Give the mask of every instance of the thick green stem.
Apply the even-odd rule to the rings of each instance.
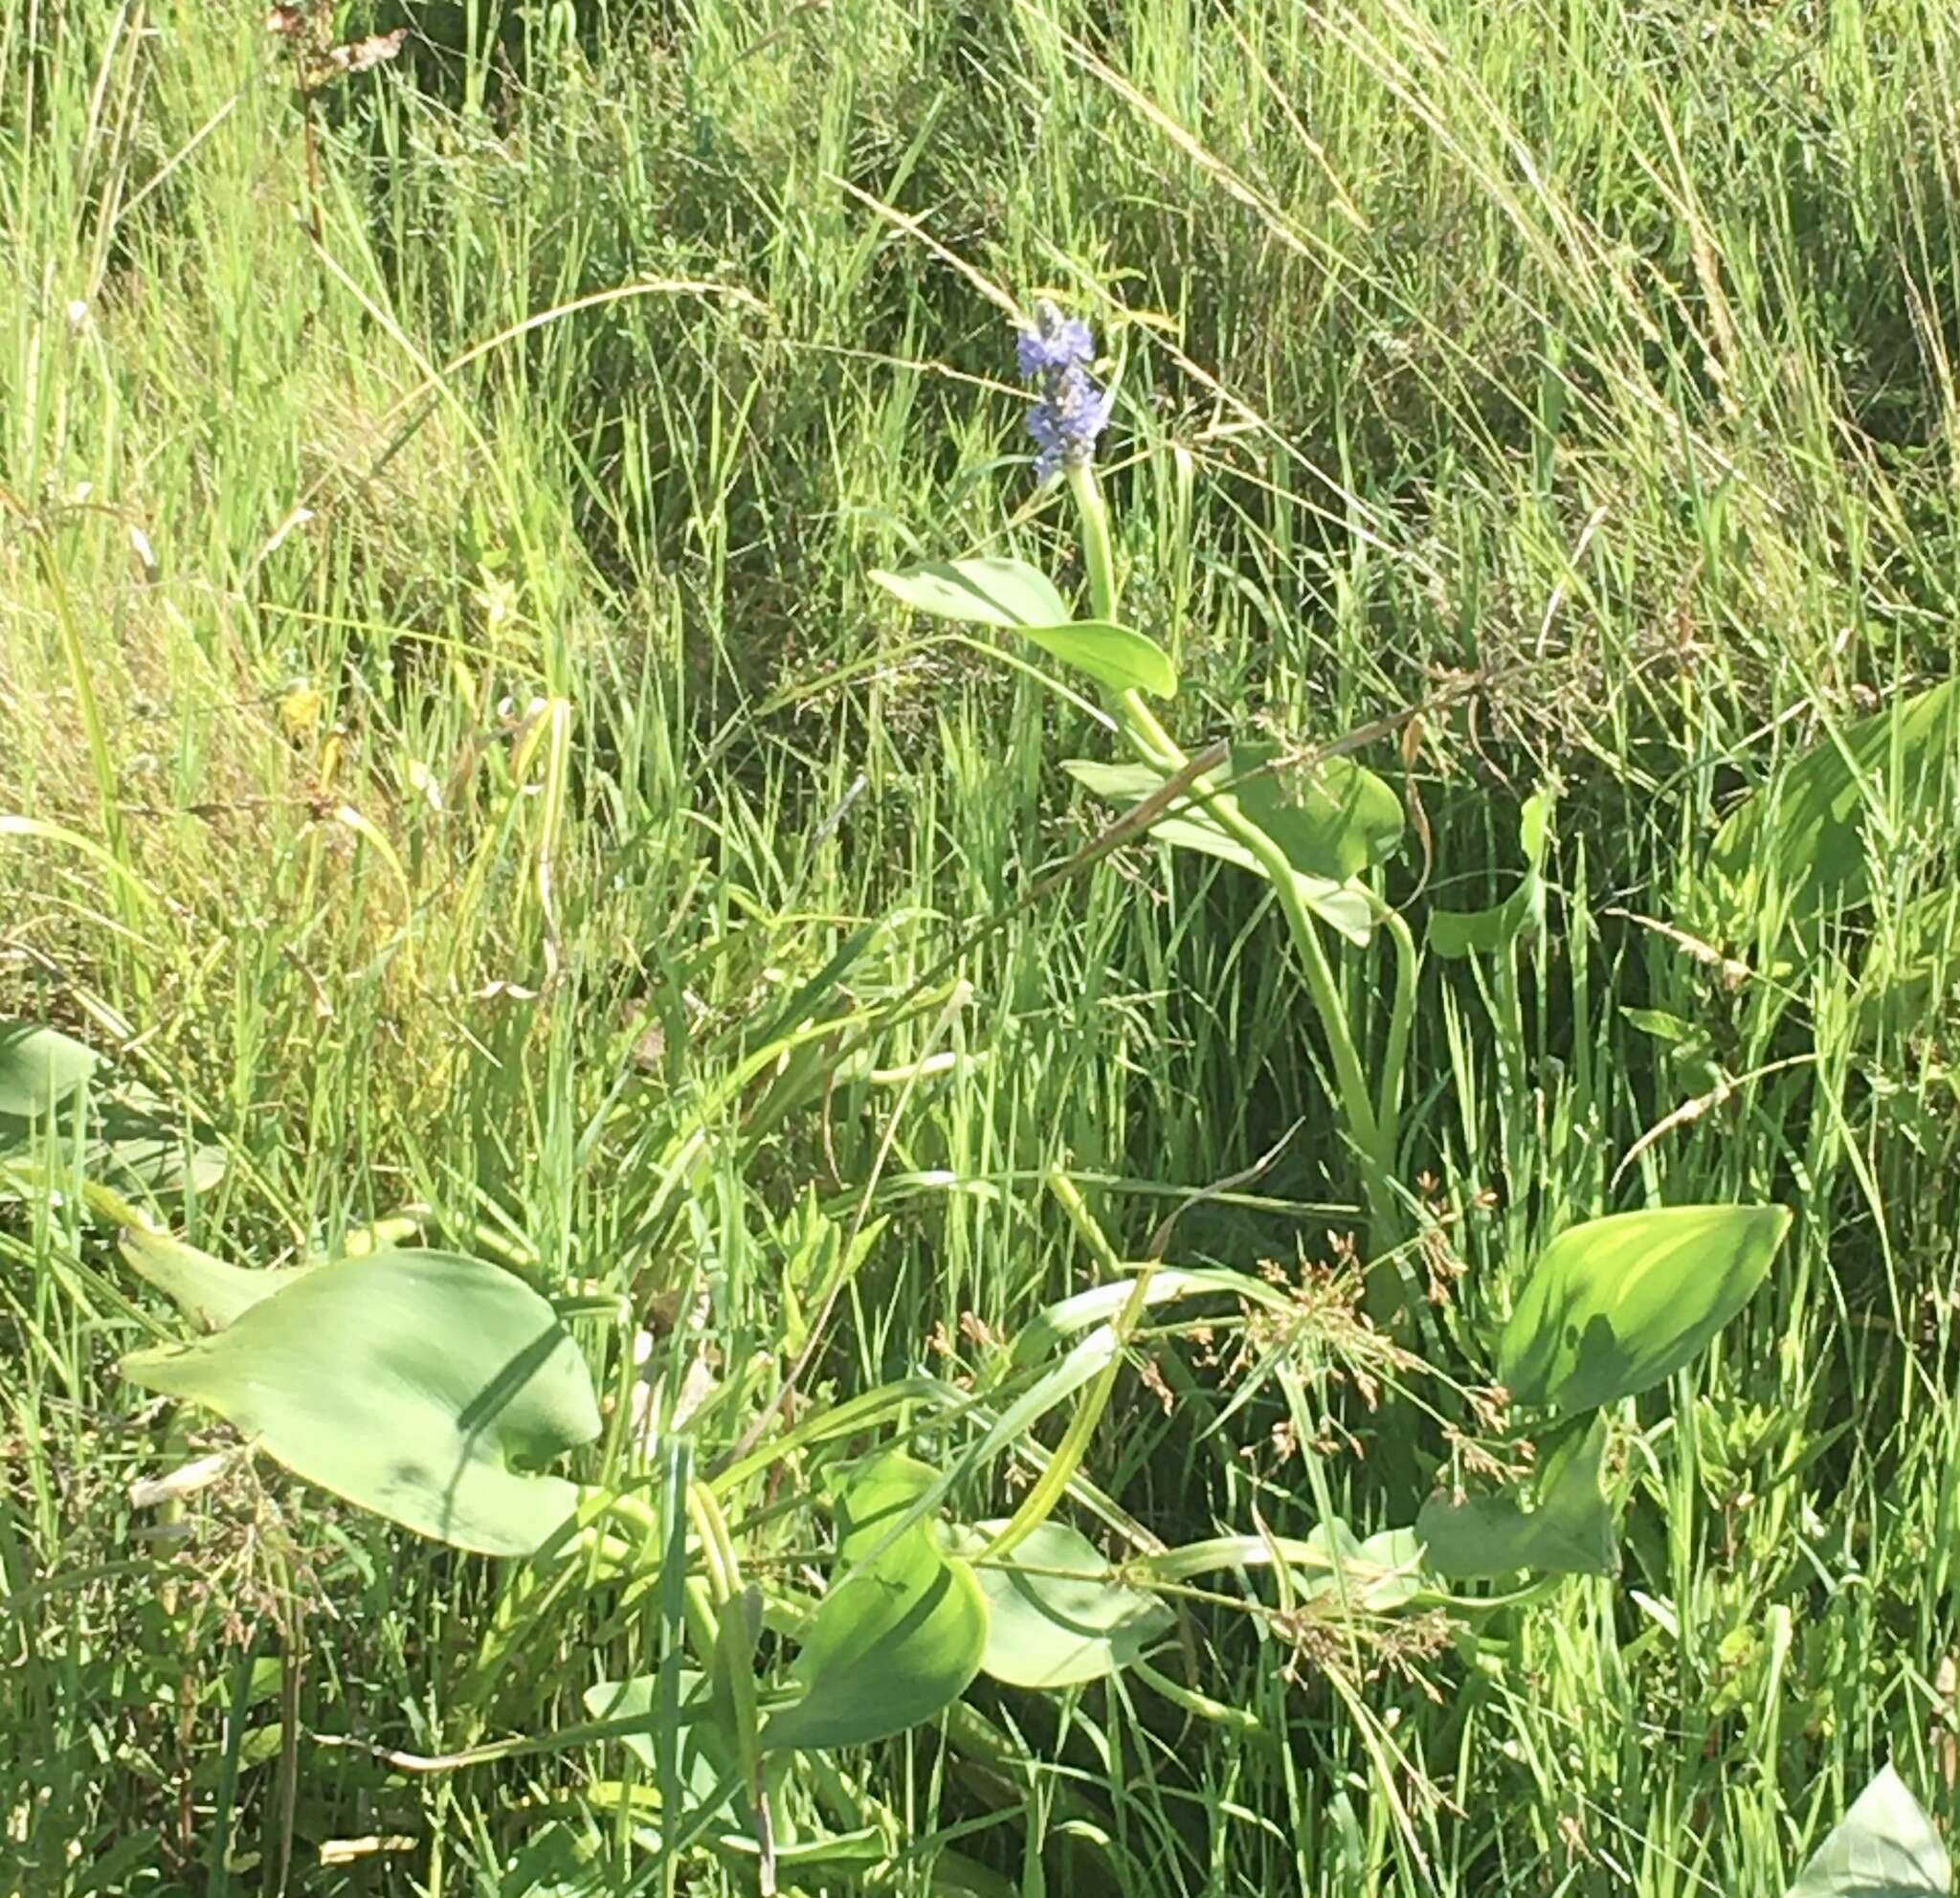
[[[1390,935],[1396,954],[1396,978],[1387,1041],[1379,1080],[1376,1113],[1377,1128],[1392,1161],[1397,1153],[1404,1074],[1414,1012],[1420,953],[1405,917],[1384,904],[1377,904],[1377,920]]]
[[[1088,579],[1094,616],[1113,622],[1117,617],[1118,591],[1108,513],[1092,463],[1084,461],[1070,466],[1066,474],[1080,520],[1082,552]]]
[[[1392,1243],[1398,1226],[1397,1205],[1392,1186],[1399,1093],[1400,1044],[1406,1044],[1408,1021],[1391,1033],[1392,1075],[1384,1075],[1380,1100],[1391,1111],[1380,1112],[1323,945],[1285,854],[1213,776],[1198,777],[1191,794],[1254,857],[1276,892],[1332,1059],[1337,1099],[1350,1137],[1361,1154],[1371,1239],[1377,1247]],[[1108,513],[1091,464],[1071,467],[1068,478],[1080,518],[1083,554],[1093,610],[1098,617],[1115,619],[1118,596]],[[1123,692],[1120,703],[1127,741],[1145,762],[1171,773],[1185,768],[1190,760],[1137,689]],[[1404,976],[1412,974],[1405,958]]]

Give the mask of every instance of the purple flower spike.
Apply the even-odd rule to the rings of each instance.
[[[1031,380],[1063,373],[1072,368],[1087,368],[1093,360],[1094,343],[1090,326],[1083,319],[1064,317],[1052,302],[1042,300],[1036,304],[1036,327],[1020,330],[1017,346],[1017,361],[1022,377]]]
[[[1094,335],[1085,320],[1065,316],[1045,299],[1036,304],[1036,327],[1021,330],[1016,349],[1021,374],[1036,385],[1039,392],[1026,421],[1037,450],[1034,468],[1038,481],[1045,481],[1065,468],[1086,464],[1093,457],[1096,441],[1110,420],[1112,395],[1098,385],[1089,371],[1094,356]]]

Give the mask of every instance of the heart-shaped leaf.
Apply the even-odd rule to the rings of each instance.
[[[1548,795],[1542,792],[1527,799],[1521,814],[1520,827],[1527,866],[1518,888],[1500,904],[1475,911],[1432,911],[1428,925],[1427,945],[1444,959],[1459,959],[1475,953],[1495,953],[1526,934],[1544,930],[1546,897],[1542,867],[1548,833],[1551,805]]]
[[[1393,791],[1378,775],[1345,756],[1288,763],[1286,749],[1274,741],[1243,741],[1231,746],[1229,771],[1231,791],[1241,811],[1279,844],[1295,870],[1307,877],[1342,883],[1394,856],[1404,830],[1403,809]]]
[[[576,1485],[528,1468],[597,1435],[600,1421],[587,1366],[548,1303],[511,1274],[479,1261],[431,1251],[387,1251],[313,1271],[240,1310],[225,1329],[189,1345],[145,1350],[122,1360],[123,1373],[145,1387],[205,1405],[224,1417],[297,1475],[363,1507],[441,1541],[488,1554],[527,1555],[546,1542],[577,1507]],[[211,1298],[216,1281],[180,1266],[198,1299]]]
[[[1059,659],[1118,693],[1138,688],[1167,700],[1175,696],[1177,679],[1169,659],[1154,641],[1134,629],[1107,620],[1082,620],[1066,624],[1023,626],[1020,635]]]
[[[1246,846],[1228,834],[1201,805],[1190,805],[1151,824],[1149,835],[1169,845],[1210,856],[1264,878],[1264,867]],[[1364,889],[1352,882],[1337,882],[1294,868],[1295,885],[1305,907],[1343,936],[1360,946],[1367,946],[1373,925],[1372,911]],[[1163,787],[1165,776],[1148,766],[1102,764],[1084,760],[1064,761],[1063,769],[1089,791],[1127,809]]]
[[[1315,1575],[1303,1588],[1308,1597],[1334,1596],[1363,1612],[1382,1614],[1402,1606],[1430,1585],[1424,1574],[1424,1552],[1420,1534],[1413,1528],[1391,1529],[1359,1540],[1346,1522],[1336,1519],[1314,1527],[1306,1538],[1306,1545],[1326,1566],[1328,1573]]]
[[[1889,1764],[1880,1770],[1816,1851],[1784,1898],[1948,1898],[1955,1885],[1952,1863],[1926,1813]]]
[[[1870,1781],[1789,1889],[1785,1898],[1949,1898],[1953,1885],[1949,1858],[1923,1809],[1889,1763]]]
[[[981,557],[922,564],[898,572],[874,569],[870,577],[915,611],[950,620],[1012,629],[1061,627],[1071,618],[1066,605],[1049,576],[1025,562],[1006,557]]]
[[[1792,1219],[1784,1208],[1716,1205],[1653,1209],[1588,1221],[1562,1234],[1540,1257],[1500,1341],[1499,1376],[1513,1396],[1575,1413],[1631,1396],[1657,1384],[1692,1359],[1748,1301],[1762,1282]]]
[[[978,1672],[987,1644],[988,1608],[970,1564],[947,1553],[937,1519],[926,1513],[905,1522],[939,1479],[931,1468],[895,1452],[879,1452],[842,1470],[832,1490],[842,1578],[833,1585],[805,1630],[793,1672],[805,1688],[804,1698],[774,1715],[762,1734],[765,1750],[835,1748],[888,1737],[934,1716],[963,1693]]]
[[[1487,1578],[1525,1570],[1544,1574],[1615,1574],[1619,1566],[1612,1517],[1601,1485],[1608,1422],[1602,1414],[1583,1430],[1573,1430],[1546,1459],[1530,1507],[1510,1494],[1456,1501],[1438,1491],[1419,1510],[1414,1531],[1425,1547],[1428,1566],[1442,1576],[1458,1579]]]
[[[23,1123],[29,1128],[65,1101],[89,1080],[98,1065],[98,1057],[84,1045],[53,1029],[21,1022],[0,1023],[0,1120]],[[7,1130],[0,1127],[0,1147],[7,1145]]]
[[[1010,1686],[1052,1690],[1102,1678],[1145,1653],[1173,1622],[1174,1616],[1158,1596],[1122,1584],[1095,1547],[1076,1529],[1049,1520],[1031,1530],[1002,1561],[980,1565],[977,1577],[991,1612],[982,1671]],[[978,1524],[973,1549],[982,1549],[1007,1526],[1005,1519]]]
[[[1885,711],[1849,725],[1783,768],[1731,812],[1713,840],[1708,868],[1733,921],[1745,929],[1768,900],[1784,903],[1791,922],[1800,927],[1865,904],[1871,896],[1874,852],[1882,860],[1888,837],[1915,817],[1945,825],[1956,747],[1960,747],[1960,680],[1950,680]]]

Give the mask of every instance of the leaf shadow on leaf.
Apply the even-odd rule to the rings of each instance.
[[[457,1429],[467,1444],[496,1434],[497,1421],[546,1364],[564,1340],[563,1327],[555,1318],[527,1344],[510,1355],[501,1368],[491,1373],[477,1396],[457,1410]],[[546,1437],[520,1428],[505,1438],[513,1464],[545,1463],[557,1453],[560,1446]]]

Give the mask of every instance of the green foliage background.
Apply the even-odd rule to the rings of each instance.
[[[1441,1646],[1304,1654],[1235,1622],[1212,1631],[1188,1709],[1101,1683],[1067,1700],[980,1694],[1014,1750],[982,1771],[926,1731],[844,1760],[893,1829],[862,1863],[784,1866],[785,1888],[928,1891],[950,1846],[1022,1892],[1096,1887],[1092,1832],[1116,1840],[1148,1893],[1774,1893],[1887,1757],[1948,1831],[1954,1817],[1955,1136],[1948,790],[1874,822],[1867,916],[1791,947],[1772,887],[1738,918],[1704,869],[1723,812],[1779,762],[1951,669],[1955,596],[1960,13],[1932,0],[713,0],[344,10],[345,33],[410,25],[402,58],[319,95],[313,144],[260,8],[194,0],[0,1],[0,1012],[78,1034],[223,1143],[230,1168],[181,1217],[193,1243],[267,1265],[336,1249],[388,1217],[591,1300],[577,1334],[602,1363],[645,1329],[673,1389],[701,1361],[737,1434],[822,1297],[797,1242],[801,1195],[890,1219],[847,1289],[815,1381],[828,1398],[976,1355],[1092,1277],[1078,1232],[1039,1182],[1063,1167],[1127,1258],[1186,1192],[1236,1172],[1303,1121],[1262,1179],[1188,1215],[1182,1257],[1248,1270],[1333,1258],[1357,1195],[1276,917],[1234,870],[1132,846],[969,949],[965,1007],[919,1012],[861,1060],[741,1070],[796,994],[856,946],[838,994],[863,1009],[902,992],[1102,820],[1058,767],[1103,743],[1086,713],[900,608],[869,572],[960,551],[1063,562],[1069,524],[1027,481],[1003,298],[1044,287],[1093,316],[1123,368],[1106,471],[1130,617],[1176,652],[1183,733],[1326,740],[1485,665],[1499,683],[1410,755],[1434,853],[1392,873],[1392,901],[1474,911],[1517,887],[1519,806],[1557,781],[1547,927],[1508,981],[1476,959],[1428,969],[1411,1060],[1405,1185],[1449,1214],[1437,1348],[1487,1366],[1526,1265],[1570,1222],[1648,1201],[1776,1201],[1796,1215],[1767,1288],[1622,1436],[1623,1574],[1570,1582]],[[419,1778],[374,1755],[571,1728],[651,1604],[575,1605],[243,1466],[161,1516],[127,1489],[223,1440],[115,1374],[161,1310],[47,1195],[0,1215],[0,1886],[28,1893],[641,1891],[627,1755],[606,1743]],[[1378,1465],[1168,1340],[1151,1388],[1126,1374],[1090,1455],[1094,1481],[1168,1541],[1245,1526],[1388,1528]],[[1385,960],[1341,962],[1357,1035],[1382,1035]],[[683,1888],[754,1888],[718,1860]]]

